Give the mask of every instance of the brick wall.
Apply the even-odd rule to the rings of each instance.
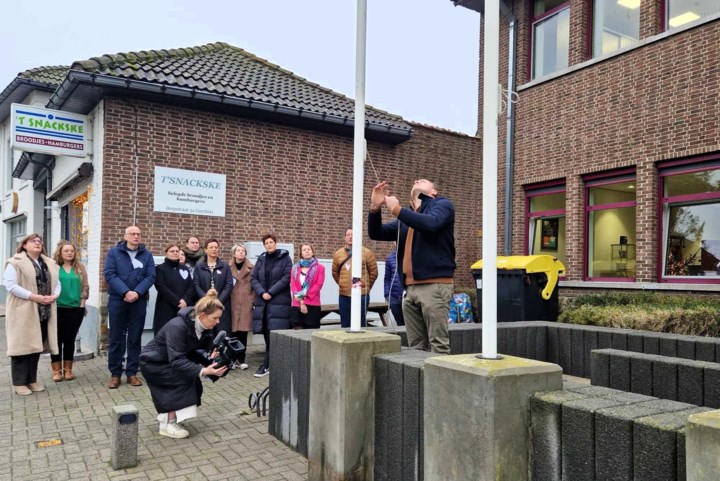
[[[204,239],[210,236],[219,238],[224,259],[232,242],[258,240],[267,232],[276,232],[279,242],[293,242],[298,252],[301,241],[314,243],[318,257],[328,258],[342,245],[345,228],[352,224],[352,182],[353,140],[349,138],[200,111],[140,101],[131,101],[137,107],[138,154],[139,162],[137,223],[143,230],[143,242],[158,256],[167,241],[178,241],[192,234]],[[481,144],[476,138],[415,124],[412,140],[396,146],[369,142],[370,162],[366,163],[365,188],[367,200],[376,181],[374,170],[382,180],[388,180],[401,202],[408,199],[412,180],[423,177],[439,182],[442,195],[448,196],[456,206],[457,283],[462,286],[473,285],[469,266],[479,255],[479,240],[476,235],[480,220]],[[103,252],[121,239],[125,228],[132,221],[134,111],[125,101],[106,99],[102,224],[101,240]],[[153,212],[154,165],[227,174],[226,218]],[[382,259],[390,252],[390,243],[368,241],[363,242]]]
[[[570,281],[583,279],[584,204],[582,174],[635,165],[637,172],[637,281],[657,281],[658,224],[657,161],[720,151],[720,104],[717,100],[720,90],[717,61],[720,56],[720,21],[716,20],[550,80],[520,90],[515,129],[515,174],[513,194],[513,254],[525,253],[524,185],[547,180],[564,179],[567,184],[567,277]],[[518,19],[517,76],[519,86],[529,81],[530,18],[529,1],[515,1],[513,10]],[[590,27],[590,2],[571,0],[571,65],[582,63],[581,47],[591,33],[577,30]],[[641,38],[659,33],[662,19],[660,0],[643,0],[641,20]],[[504,210],[505,117],[500,121],[499,146],[499,208]],[[507,38],[506,29],[501,29],[500,83],[507,85]],[[480,92],[480,115],[482,119],[482,92]],[[482,49],[479,54],[482,80]]]

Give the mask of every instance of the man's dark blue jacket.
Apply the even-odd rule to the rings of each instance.
[[[405,287],[405,277],[403,271],[403,261],[407,236],[409,227],[414,229],[412,244],[412,276],[416,281],[437,278],[452,278],[456,268],[454,234],[455,212],[452,202],[444,197],[433,197],[420,193],[421,205],[417,212],[407,208],[401,208],[397,220],[382,225],[382,215],[380,211],[368,214],[368,234],[370,239],[382,241],[398,241],[398,251],[397,266],[401,281]]]
[[[123,299],[127,291],[135,291],[142,298],[146,295],[154,283],[156,277],[154,260],[152,254],[145,248],[144,244],[139,244],[137,251],[136,259],[143,264],[143,268],[135,268],[132,263],[126,241],[122,241],[108,251],[105,261],[104,270],[104,275],[108,288],[109,297]]]

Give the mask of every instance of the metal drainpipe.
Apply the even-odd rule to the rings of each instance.
[[[501,10],[508,18],[509,22],[509,52],[508,75],[508,96],[506,120],[506,157],[505,170],[506,174],[505,183],[505,214],[504,237],[504,256],[511,256],[512,230],[513,200],[514,160],[514,135],[515,113],[514,103],[511,102],[515,86],[515,73],[516,61],[515,57],[516,41],[516,18],[504,2],[500,0]]]

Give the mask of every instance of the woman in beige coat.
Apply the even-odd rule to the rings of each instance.
[[[37,368],[41,352],[58,353],[56,300],[60,294],[61,288],[58,280],[59,270],[57,264],[50,258],[46,256],[42,238],[37,234],[30,234],[21,241],[14,256],[7,260],[4,276],[5,285],[8,291],[6,303],[6,314],[7,354],[11,359],[12,382],[17,395],[27,395],[45,390],[44,386],[37,381]]]
[[[232,258],[229,263],[233,280],[233,289],[230,296],[232,321],[232,335],[240,340],[243,345],[247,347],[247,341],[248,333],[252,328],[252,315],[253,303],[255,295],[251,285],[251,274],[254,266],[246,257],[247,253],[243,244],[237,244],[232,247]],[[245,352],[243,352],[242,357],[238,362],[240,369],[248,369],[248,365],[245,362]]]

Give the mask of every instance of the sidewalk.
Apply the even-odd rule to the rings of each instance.
[[[0,371],[3,381],[0,388],[0,404],[4,406],[0,414],[0,481],[61,480],[95,481],[108,480],[305,480],[307,476],[307,461],[300,455],[293,452],[267,433],[267,417],[258,417],[248,409],[248,396],[268,386],[269,376],[259,379],[252,376],[262,359],[265,348],[250,346],[248,360],[251,369],[233,371],[215,384],[206,384],[199,416],[184,423],[191,434],[189,438],[177,440],[159,436],[156,415],[147,386],[131,387],[123,382],[119,389],[110,390],[105,387],[109,377],[104,356],[76,363],[76,381],[52,383],[48,356],[41,357],[39,375],[48,390],[28,396],[15,396],[11,386],[5,335],[5,318],[0,316]],[[139,428],[138,467],[115,472],[110,465],[111,415],[112,405],[133,403],[140,411]],[[62,446],[37,447],[37,441],[62,439]]]

